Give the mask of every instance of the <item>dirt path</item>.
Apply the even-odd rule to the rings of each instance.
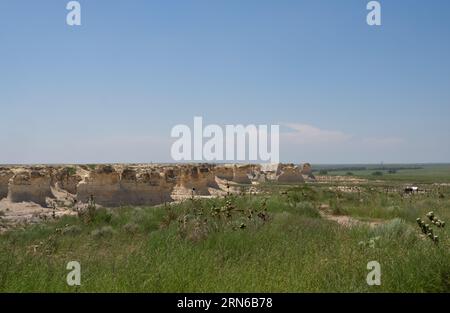
[[[363,221],[350,216],[342,215],[333,215],[328,205],[322,204],[319,209],[319,214],[320,214],[322,218],[333,221],[345,227],[352,227],[356,225],[366,225],[372,228],[374,228],[384,223],[386,221],[381,220]]]

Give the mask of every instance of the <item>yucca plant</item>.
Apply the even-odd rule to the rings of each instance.
[[[439,241],[439,236],[435,235],[433,230],[430,224],[426,224],[421,218],[417,218],[416,221],[423,233],[435,243],[437,244]],[[436,217],[433,211],[429,211],[426,215],[431,222],[431,223],[439,228],[441,228],[445,226],[445,222],[441,220]]]
[[[426,215],[430,220],[432,223],[438,227],[444,227],[445,225],[445,221],[443,221],[437,218],[434,213],[435,212],[431,211],[426,214]]]

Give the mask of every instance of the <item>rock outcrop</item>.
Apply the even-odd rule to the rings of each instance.
[[[267,181],[274,181],[294,183],[304,183],[302,173],[312,173],[310,165],[304,165],[303,170],[292,164],[287,165],[279,164],[264,165],[250,164],[174,164],[167,165],[148,164],[120,165],[108,165],[86,166],[81,165],[49,166],[20,166],[8,168],[0,167],[0,199],[7,197],[11,203],[26,202],[33,202],[42,206],[53,205],[69,206],[78,203],[86,203],[92,195],[97,204],[112,207],[126,205],[154,205],[175,200],[180,200],[195,196],[218,196],[240,191],[242,184],[256,184]]]
[[[312,175],[312,167],[310,163],[304,163],[302,167],[302,174],[304,175],[308,175],[306,176]]]
[[[252,173],[252,165],[235,165],[233,168],[233,177],[232,181],[236,183],[243,184],[251,184],[251,181],[249,177]]]
[[[222,197],[230,194],[251,193],[259,193],[258,189],[255,185],[269,181],[296,183],[310,182],[314,181],[311,166],[305,163],[303,170],[292,164],[285,165],[281,164],[262,165],[236,164],[116,164],[112,165],[84,165],[0,166],[0,210],[1,214],[0,233],[11,227],[25,223],[34,223],[67,215],[77,215],[80,209],[86,208],[91,195],[97,205],[107,207],[130,206],[150,206],[167,202],[183,200],[193,197]]]
[[[301,171],[298,167],[292,164],[282,167],[281,172],[277,177],[277,181],[279,182],[288,183],[303,183],[304,181]]]
[[[166,175],[155,170],[150,170],[138,172],[137,170],[130,168],[126,168],[122,171],[121,176],[120,185],[118,193],[116,197],[115,205],[154,205],[166,202],[172,201],[173,182],[167,179],[166,180]]]
[[[74,195],[77,194],[77,187],[79,182],[82,181],[82,176],[77,173],[77,169],[74,167],[63,167],[62,169],[58,170],[55,176],[56,180],[56,184],[62,189]]]
[[[113,166],[107,165],[99,165],[92,171],[77,185],[77,200],[81,202],[87,202],[90,197],[94,196],[96,203],[107,206],[113,206],[117,204],[120,199],[119,193],[120,191],[120,174],[115,170]]]
[[[45,207],[47,197],[52,197],[51,186],[52,178],[48,170],[38,168],[31,168],[31,170],[23,170],[18,172],[10,179],[8,197],[13,202],[33,202]]]
[[[77,185],[77,199],[81,202],[86,202],[89,197],[93,196],[96,203],[105,206],[140,205],[154,205],[173,200],[171,194],[175,183],[172,176],[174,174],[168,170],[168,173],[160,172],[155,169],[138,169],[126,167],[121,171],[109,165],[101,165],[91,172]]]
[[[312,167],[310,163],[304,163],[302,169],[302,174],[310,181],[315,181],[315,175],[314,177]]]
[[[260,164],[260,172],[261,173],[264,180],[276,180],[279,175],[281,174],[281,170],[282,164],[280,163],[268,163],[264,164]]]
[[[8,192],[9,180],[13,177],[14,173],[8,168],[2,168],[4,169],[0,169],[0,200],[7,197],[8,196]]]
[[[174,197],[179,198],[185,195],[199,195],[204,196],[211,195],[211,188],[215,189],[219,188],[215,180],[215,176],[212,170],[209,166],[205,165],[198,166],[184,166],[179,169],[179,173],[174,190]]]
[[[233,180],[234,174],[233,166],[231,165],[216,165],[214,168],[214,175],[220,179],[231,181]]]

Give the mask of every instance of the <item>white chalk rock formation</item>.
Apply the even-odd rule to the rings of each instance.
[[[216,165],[213,170],[215,175],[220,179],[225,180],[232,181],[234,176],[234,170],[232,165],[228,165],[224,164],[226,165]]]
[[[310,181],[315,181],[315,175],[314,177],[312,167],[310,163],[304,163],[302,169],[302,173],[305,177],[307,179]]]
[[[77,173],[77,171],[76,167],[62,167],[64,168],[58,170],[55,175],[56,182],[58,185],[58,187],[74,195],[77,194],[77,186],[80,181],[82,181],[82,176]]]
[[[8,188],[10,179],[13,177],[14,173],[8,168],[0,168],[0,200],[7,197],[8,195]]]
[[[181,196],[200,195],[211,195],[210,188],[219,188],[215,180],[215,175],[209,166],[205,165],[201,165],[197,166],[195,165],[193,166],[184,166],[178,169],[177,181],[176,185],[174,189],[174,193],[177,197]]]
[[[308,176],[312,174],[312,167],[310,163],[304,163],[302,167],[302,174],[304,175],[308,175]]]
[[[277,177],[281,174],[281,170],[282,164],[280,163],[265,163],[260,165],[260,171],[265,180],[269,180],[273,181],[277,179]]]
[[[304,181],[301,171],[298,167],[292,164],[284,166],[281,169],[281,173],[277,176],[277,180],[278,182],[289,183],[303,183]]]
[[[251,184],[251,181],[249,177],[252,173],[252,165],[235,165],[233,168],[233,177],[232,181],[236,183],[243,184]]]
[[[173,188],[173,184],[170,180],[166,180],[166,175],[155,170],[149,170],[137,171],[131,168],[125,168],[121,174],[120,189],[117,196],[115,205],[154,205],[172,201],[171,195]]]
[[[111,165],[99,165],[84,178],[77,186],[77,200],[81,202],[87,202],[90,197],[93,196],[96,203],[106,206],[116,206],[120,190],[120,175]]]
[[[53,197],[51,190],[51,181],[52,181],[50,173],[46,170],[41,168],[31,168],[31,170],[23,170],[18,172],[10,179],[8,197],[13,202],[33,202],[45,207],[47,197]]]

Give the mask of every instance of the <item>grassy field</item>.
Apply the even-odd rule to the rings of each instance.
[[[450,183],[450,164],[432,164],[402,165],[389,164],[385,165],[357,165],[335,166],[319,166],[315,167],[326,171],[327,175],[338,176],[351,176],[370,179],[373,180],[383,180],[393,182],[429,183]],[[394,172],[389,172],[394,168]],[[316,173],[317,175],[320,170],[317,170]],[[378,175],[374,174],[378,172]]]
[[[439,244],[422,235],[415,218],[426,219],[425,214],[432,210],[440,219],[450,222],[450,187],[441,187],[435,192],[405,197],[396,191],[386,192],[384,188],[369,183],[352,192],[342,192],[329,185],[313,184],[298,186],[265,185],[263,194],[253,195],[229,196],[225,198],[188,200],[182,203],[153,207],[127,207],[112,209],[101,209],[11,231],[0,236],[0,291],[13,292],[37,291],[52,292],[330,292],[450,292],[450,237],[449,226],[434,231],[439,237]],[[82,282],[80,287],[69,287],[66,282],[66,266],[69,261],[77,261],[81,263]],[[370,286],[366,283],[367,263],[374,260],[381,264],[381,286]],[[336,222],[320,212],[326,207],[331,216],[349,216],[361,222],[350,227]],[[371,221],[377,221],[378,226],[371,226]]]

